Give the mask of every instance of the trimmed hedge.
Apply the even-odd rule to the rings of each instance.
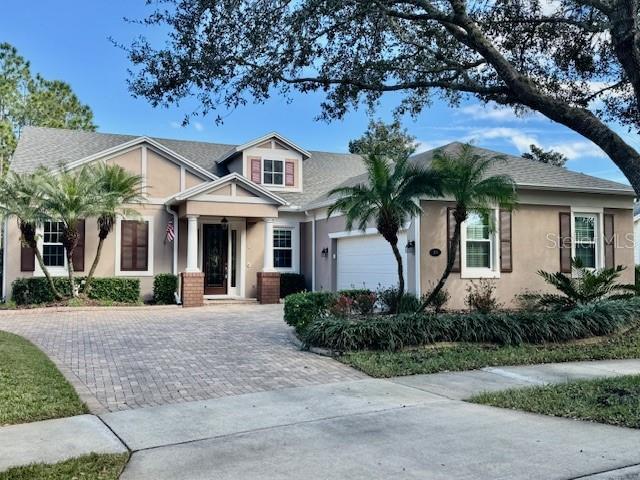
[[[285,298],[291,294],[303,292],[305,289],[305,279],[304,275],[295,273],[280,273],[280,297]]]
[[[301,334],[313,320],[323,315],[327,312],[330,305],[336,301],[338,297],[335,292],[302,292],[289,295],[285,298],[284,305],[284,319],[287,324],[294,327],[297,333]]]
[[[157,304],[175,304],[175,293],[178,287],[178,277],[173,274],[164,273],[156,275],[154,278],[153,291],[153,301]]]
[[[398,315],[376,315],[360,318],[317,317],[308,323],[301,335],[306,345],[328,348],[338,351],[371,350],[396,350],[408,346],[418,346],[441,341],[487,343],[503,345],[518,345],[524,343],[538,344],[548,342],[560,342],[610,334],[625,326],[637,322],[640,317],[640,297],[627,300],[612,300],[583,305],[568,311],[560,312],[542,311],[538,312],[506,311],[484,314],[477,312],[470,313]]]
[[[88,296],[92,299],[110,301],[120,303],[136,303],[140,301],[140,280],[135,278],[109,277],[101,277],[99,278],[94,278],[91,283],[91,289]]]
[[[354,289],[335,292],[303,292],[292,294],[286,297],[284,303],[284,319],[287,324],[294,327],[297,333],[301,334],[314,319],[328,315],[329,309],[337,300],[341,296],[345,296],[355,300],[360,295],[373,293],[369,290],[363,289]]]
[[[140,279],[115,277],[99,277],[92,280],[91,290],[88,297],[95,300],[110,301],[120,303],[137,303],[140,298]],[[47,279],[43,277],[17,278],[12,284],[12,298],[17,305],[30,305],[45,304],[54,302],[55,298],[49,287]],[[68,277],[54,277],[53,281],[61,295],[70,296],[71,292]],[[84,276],[75,279],[78,284],[82,286]]]

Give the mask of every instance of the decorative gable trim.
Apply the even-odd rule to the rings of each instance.
[[[189,168],[196,174],[206,179],[217,180],[219,177],[210,172],[188,159],[151,138],[146,136],[142,136],[121,144],[69,163],[65,165],[65,168],[72,169],[78,167],[96,160],[103,159],[117,155],[140,145],[147,144],[159,153],[168,157],[176,162]],[[57,169],[52,172],[55,173],[60,170]]]
[[[216,163],[221,164],[225,163],[237,154],[252,147],[258,146],[269,140],[273,139],[277,140],[280,144],[284,145],[300,153],[305,158],[311,157],[311,154],[293,142],[276,132],[272,132],[263,136],[236,147],[229,151],[216,161]]]
[[[283,206],[288,204],[285,200],[261,186],[254,183],[237,173],[232,173],[214,181],[201,184],[179,193],[166,200],[165,204],[172,204],[204,194],[209,191],[218,189],[229,183],[233,185],[240,184],[243,189],[256,194],[258,198],[267,199],[270,203],[274,203]],[[245,203],[257,203],[249,197],[233,197],[221,195],[209,195],[209,200],[216,201],[229,201],[230,198],[236,198],[238,202]]]

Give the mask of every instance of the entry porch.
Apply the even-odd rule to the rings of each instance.
[[[219,180],[195,187],[173,197],[169,202],[169,207],[174,216],[178,232],[175,255],[176,271],[180,272],[180,295],[183,306],[199,306],[206,299],[239,298],[257,298],[262,303],[277,303],[279,299],[279,274],[274,270],[273,251],[273,225],[278,216],[278,207],[285,204],[282,199],[238,175],[232,174]]]

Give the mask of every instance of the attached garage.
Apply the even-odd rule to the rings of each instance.
[[[398,282],[397,273],[397,264],[390,245],[383,237],[378,234],[341,237],[337,239],[337,289],[368,288],[375,290],[378,286],[387,287],[396,286]],[[406,232],[399,235],[398,247],[402,256],[405,283],[407,279],[407,262],[405,250],[406,242]]]

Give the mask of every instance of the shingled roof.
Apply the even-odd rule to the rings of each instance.
[[[139,136],[36,127],[25,127],[11,162],[11,169],[17,172],[31,171],[40,166],[52,168],[98,154],[138,138]],[[485,156],[500,156],[505,160],[494,162],[488,174],[509,174],[519,186],[527,188],[633,195],[633,190],[630,186],[538,162],[473,146],[475,153]],[[295,207],[306,208],[325,204],[329,201],[327,194],[331,189],[341,185],[351,185],[367,181],[364,166],[360,155],[315,151],[310,151],[311,156],[303,163],[303,192],[279,192],[279,196]],[[238,145],[157,138],[151,139],[212,173],[221,176],[226,174],[225,166],[215,163]],[[456,142],[416,155],[411,160],[428,167],[437,149],[454,154],[459,151],[463,144]]]
[[[485,157],[495,158],[486,175],[509,175],[519,187],[532,189],[564,191],[591,193],[607,193],[634,196],[634,190],[628,185],[584,174],[560,167],[521,157],[472,146],[473,153]],[[439,151],[452,155],[459,153],[464,143],[454,142],[413,156],[410,160],[424,167],[429,167],[435,153]],[[321,206],[332,202],[326,192],[306,205],[309,208]],[[345,180],[338,186],[350,186],[367,182],[366,173]]]

